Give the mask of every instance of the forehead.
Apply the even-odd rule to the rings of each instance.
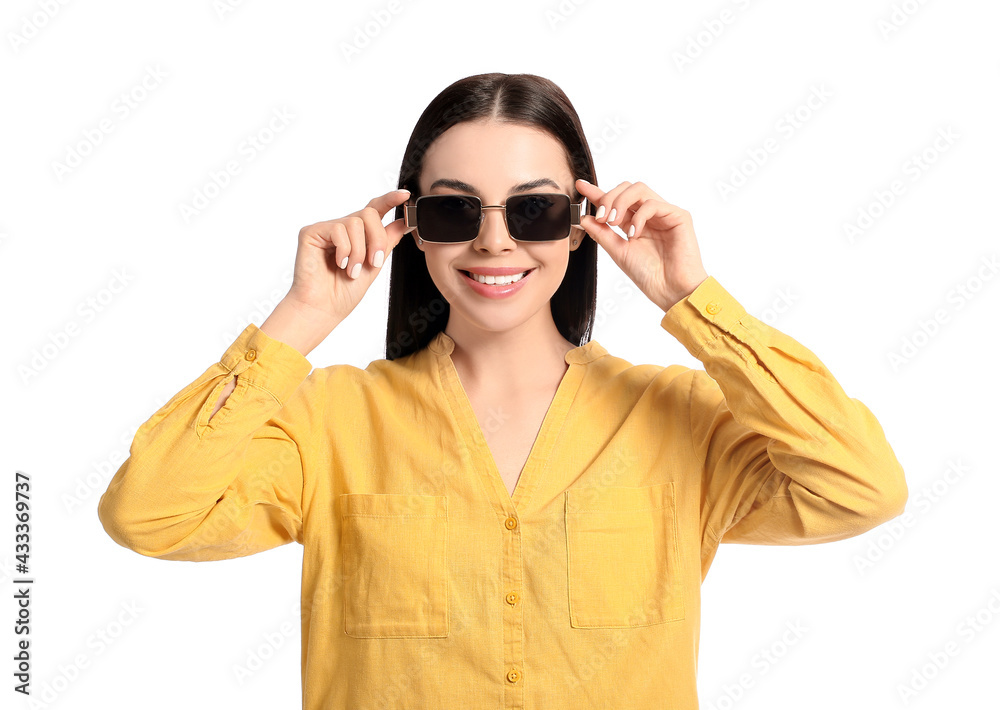
[[[556,138],[538,128],[514,124],[482,123],[465,122],[453,126],[439,136],[429,148],[425,156],[420,181],[425,191],[435,181],[441,179],[455,179],[477,188],[479,192],[505,194],[516,184],[544,177],[552,178],[565,190],[573,181],[564,147]]]

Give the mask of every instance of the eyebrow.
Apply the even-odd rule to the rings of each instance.
[[[478,196],[482,196],[474,186],[460,180],[451,178],[440,178],[432,183],[429,189],[431,191],[438,187],[444,187],[453,189]],[[513,187],[508,194],[516,193],[534,189],[543,186],[550,186],[560,190],[562,189],[555,181],[548,177],[544,177],[518,184]]]

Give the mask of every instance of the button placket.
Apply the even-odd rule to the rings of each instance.
[[[498,662],[495,673],[500,674],[516,673],[517,683],[506,687],[502,707],[506,710],[523,710],[525,704],[523,674],[525,654],[524,611],[520,590],[524,588],[524,553],[518,512],[530,512],[528,503],[536,486],[536,477],[551,455],[583,378],[587,363],[607,353],[594,340],[588,349],[583,346],[568,353],[565,359],[569,367],[563,377],[549,406],[513,494],[509,495],[450,355],[453,343],[443,335],[432,341],[440,382],[457,431],[468,437],[463,455],[474,475],[478,477],[503,527],[497,546],[500,557],[497,569],[500,578],[496,580],[502,598],[496,601],[502,608],[496,611],[502,626],[502,666]],[[510,604],[505,597],[507,593],[517,594],[517,603]]]
[[[504,695],[503,708],[513,710],[520,710],[524,708],[524,690],[520,666],[524,663],[523,633],[524,625],[523,610],[517,590],[523,585],[522,537],[520,524],[516,515],[508,515],[503,522],[506,531],[503,537],[502,573],[501,584],[511,590],[504,597],[505,605],[503,615],[504,634],[503,638],[504,662],[507,667],[506,679],[513,686]]]

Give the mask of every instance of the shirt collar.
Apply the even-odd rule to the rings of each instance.
[[[575,363],[584,364],[588,363],[609,353],[598,341],[592,339],[584,344],[568,351],[564,357],[567,364]],[[443,331],[439,331],[427,345],[428,349],[439,355],[450,355],[454,349],[454,340]]]

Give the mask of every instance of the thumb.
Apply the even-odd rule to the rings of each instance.
[[[584,214],[581,219],[581,225],[590,237],[608,252],[612,259],[621,267],[623,262],[627,245],[627,240],[622,238],[610,227],[606,223],[598,222],[591,214]]]
[[[387,254],[395,248],[404,235],[408,233],[404,218],[399,218],[394,220],[389,224],[385,226],[385,230],[388,241],[388,245]]]

